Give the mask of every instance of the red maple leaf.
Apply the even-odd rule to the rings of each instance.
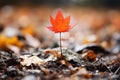
[[[52,26],[47,27],[47,28],[56,33],[60,33],[60,50],[62,55],[62,50],[61,37],[61,32],[67,32],[76,25],[72,26],[68,25],[70,24],[70,16],[69,16],[65,18],[63,16],[62,12],[59,10],[61,9],[58,10],[55,20],[51,15],[50,17],[50,21],[52,25]]]
[[[57,13],[55,20],[51,15],[50,17],[50,21],[52,25],[52,26],[47,27],[47,28],[56,33],[67,32],[72,28],[69,24],[70,24],[70,16],[69,16],[65,18],[64,18],[62,13],[59,9]]]

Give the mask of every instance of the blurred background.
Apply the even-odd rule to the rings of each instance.
[[[43,48],[54,47],[59,45],[59,35],[52,32],[47,29],[46,26],[50,26],[49,16],[52,15],[54,18],[58,9],[61,9],[63,13],[64,17],[71,15],[71,25],[76,24],[77,24],[70,32],[62,34],[62,40],[63,46],[67,47],[71,49],[75,46],[77,46],[81,44],[95,43],[100,44],[106,48],[110,47],[110,45],[114,45],[118,43],[111,40],[117,40],[120,38],[119,33],[120,35],[120,9],[119,11],[120,5],[120,0],[1,0],[0,3],[0,48],[3,48],[3,46],[13,45],[19,47],[23,46],[24,45],[28,45],[34,47],[39,47]],[[17,39],[13,38],[17,36]]]
[[[45,5],[60,6],[74,6],[72,5],[77,6],[98,6],[101,7],[99,6],[104,7],[111,8],[115,7],[118,8],[120,4],[120,1],[118,0],[99,0],[101,1],[95,0],[66,0],[68,1],[64,0],[2,0],[1,2],[0,0],[0,4],[1,6],[8,5],[31,5],[35,6],[38,5],[36,6]]]
[[[0,3],[1,6],[8,5],[31,5],[35,6],[38,5],[36,6],[45,5],[60,6],[74,6],[72,5],[77,6],[98,6],[101,7],[99,6],[104,7],[111,8],[116,7],[117,9],[120,5],[120,1],[118,0],[99,0],[101,1],[95,0],[67,0],[67,3],[66,0],[1,0]]]

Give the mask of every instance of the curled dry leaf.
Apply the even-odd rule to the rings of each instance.
[[[45,53],[48,54],[49,53],[53,55],[59,59],[63,56],[56,50],[46,50]]]
[[[97,55],[93,52],[95,51],[89,50],[88,51],[84,53],[81,55],[83,59],[85,59],[89,61],[95,61],[97,57]]]
[[[21,60],[22,59],[24,60],[20,62],[23,66],[29,66],[33,63],[35,65],[37,65],[44,64],[44,60],[43,60],[36,56],[29,57],[24,55],[25,56],[20,56]]]

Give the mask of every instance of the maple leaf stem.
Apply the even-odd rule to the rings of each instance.
[[[62,55],[62,43],[61,40],[62,42],[61,37],[61,31],[60,34],[60,51]]]

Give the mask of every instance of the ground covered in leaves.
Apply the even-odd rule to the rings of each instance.
[[[110,54],[103,53],[97,54],[92,50],[86,50],[86,51],[81,53],[77,52],[73,52],[72,50],[64,49],[62,55],[60,53],[59,48],[54,48],[56,49],[46,49],[48,50],[35,49],[32,51],[30,51],[22,52],[20,56],[16,56],[15,53],[11,52],[0,51],[0,79],[3,80],[21,80],[19,79],[26,80],[67,80],[92,79],[96,80],[100,79],[105,80],[119,80],[120,78],[120,54]]]
[[[59,47],[59,40],[57,35],[53,35],[53,33],[49,32],[43,25],[45,22],[46,18],[47,17],[42,15],[48,15],[47,13],[52,11],[46,9],[49,9],[47,8],[38,8],[34,9],[20,8],[17,9],[10,6],[6,6],[2,8],[1,7],[0,16],[0,22],[1,20],[0,29],[0,80],[84,80],[88,79],[95,80],[120,80],[120,29],[119,24],[120,26],[119,19],[119,12],[113,12],[109,13],[109,15],[106,15],[107,13],[93,11],[94,12],[84,10],[81,11],[83,12],[79,12],[80,10],[73,9],[72,13],[78,17],[78,23],[82,23],[76,27],[71,31],[67,33],[68,34],[64,33],[62,35],[62,54]],[[94,21],[97,20],[96,24]],[[83,22],[79,22],[79,20],[81,21]],[[38,25],[40,25],[39,27],[38,29]]]

